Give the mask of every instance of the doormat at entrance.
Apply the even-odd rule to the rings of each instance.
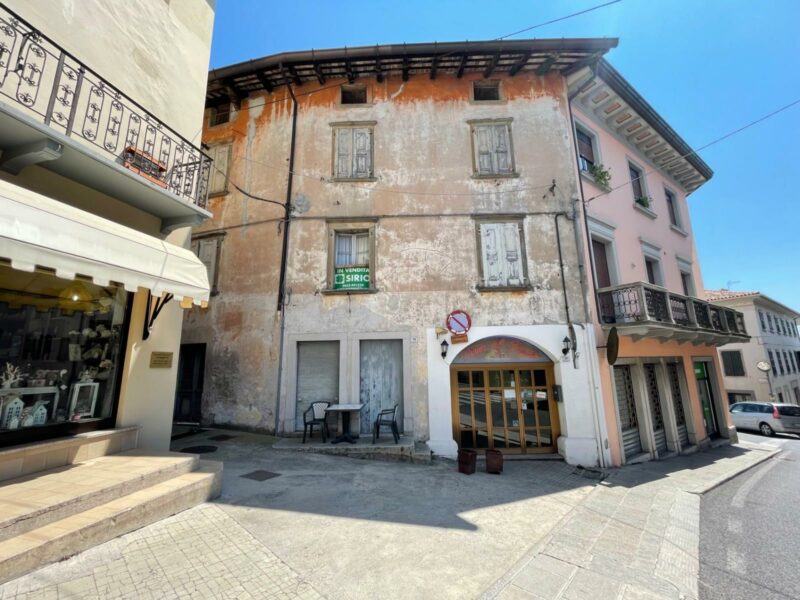
[[[281,474],[271,472],[264,470],[256,470],[254,471],[240,476],[240,477],[249,479],[261,482],[278,476]]]
[[[221,434],[219,435],[213,436],[208,438],[209,440],[222,442],[223,441],[227,441],[236,437],[235,435]]]
[[[199,445],[197,446],[192,446],[185,448],[179,451],[186,453],[201,454],[215,452],[219,447],[212,445]]]

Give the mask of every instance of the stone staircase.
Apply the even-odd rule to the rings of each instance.
[[[199,460],[196,455],[136,449],[137,428],[86,433],[68,438],[26,445],[0,451],[0,583],[4,582],[181,511],[219,495],[222,476],[222,463]]]

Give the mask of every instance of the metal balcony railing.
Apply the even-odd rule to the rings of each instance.
[[[155,117],[80,61],[6,7],[0,3],[0,100],[10,100],[14,107],[65,135],[88,144],[101,154],[153,183],[202,208],[206,207],[211,159],[198,148]]]
[[[747,336],[743,314],[735,310],[711,304],[703,300],[674,293],[662,287],[642,282],[638,282],[599,289],[597,293],[599,302],[601,323],[616,325],[654,323],[673,326],[690,330],[702,330],[734,335]]]

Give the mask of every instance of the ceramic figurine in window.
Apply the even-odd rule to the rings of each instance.
[[[8,402],[8,403],[3,414],[3,428],[8,429],[15,429],[19,427],[20,420],[24,407],[24,403],[22,399],[17,397]]]
[[[4,370],[0,375],[0,386],[5,389],[9,389],[16,383],[20,381],[21,377],[21,373],[20,368],[15,366],[8,362],[7,362]]]

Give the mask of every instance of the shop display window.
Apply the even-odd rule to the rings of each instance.
[[[0,436],[16,431],[70,423],[99,422],[113,416],[117,399],[119,378],[122,366],[129,294],[119,286],[102,287],[81,279],[65,280],[46,272],[27,272],[0,265]]]

